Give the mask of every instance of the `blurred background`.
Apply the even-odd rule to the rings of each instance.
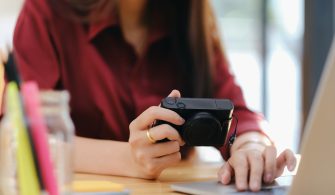
[[[289,148],[298,153],[298,148],[302,124],[302,98],[302,60],[304,28],[304,0],[298,0],[212,0],[212,4],[216,13],[218,25],[220,26],[221,38],[231,66],[238,82],[242,87],[248,106],[255,111],[263,113],[269,123],[268,133],[275,142],[279,151]],[[211,158],[219,160],[218,154],[205,148],[201,148],[199,152],[210,154]]]
[[[315,1],[306,0],[211,0],[214,9],[216,14],[223,44],[233,71],[236,76],[238,83],[242,86],[248,105],[254,110],[263,113],[269,122],[269,129],[268,134],[275,140],[280,152],[287,147],[299,153],[299,145],[304,123],[317,86],[332,38],[334,30],[334,0]],[[12,45],[12,37],[15,24],[23,0],[0,0],[0,48],[5,48],[6,44]],[[220,156],[214,149],[204,148],[199,148],[199,152],[204,154],[205,159],[210,161],[221,160]]]
[[[21,7],[24,0],[0,0],[0,47],[1,49],[6,48],[8,44],[11,45],[12,43],[12,37],[15,25],[15,22],[18,16]]]

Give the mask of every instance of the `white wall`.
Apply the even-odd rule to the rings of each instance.
[[[16,20],[23,2],[23,0],[0,0],[0,49],[4,49],[7,45],[12,45],[12,37],[15,25]]]

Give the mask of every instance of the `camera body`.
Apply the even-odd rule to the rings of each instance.
[[[222,146],[225,142],[227,134],[231,124],[232,115],[234,107],[232,102],[227,99],[217,99],[195,98],[182,98],[166,97],[161,102],[161,107],[174,111],[178,114],[185,119],[185,123],[180,126],[169,123],[164,121],[158,120],[155,125],[168,124],[175,128],[179,133],[188,146]]]

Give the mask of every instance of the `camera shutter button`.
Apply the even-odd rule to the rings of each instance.
[[[167,98],[166,101],[166,103],[170,105],[174,105],[176,102],[176,98]]]
[[[177,103],[177,108],[181,109],[185,109],[186,107],[186,105],[184,103],[180,102]]]

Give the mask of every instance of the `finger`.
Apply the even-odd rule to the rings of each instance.
[[[264,149],[264,154],[263,154],[265,162],[264,164],[265,168],[264,170],[263,181],[267,183],[269,183],[273,182],[276,171],[276,160],[277,152],[275,147],[273,146],[268,146],[270,147],[266,147],[265,151]]]
[[[170,94],[169,93],[168,97],[172,97],[179,98],[181,97],[181,95],[179,91],[174,89],[175,90],[172,90]],[[162,104],[157,105],[160,107],[161,105]]]
[[[153,159],[157,162],[155,163],[158,164],[162,169],[175,165],[179,162],[180,162],[181,158],[181,153],[179,152],[178,152],[164,156]]]
[[[129,128],[132,129],[139,129],[144,130],[148,128],[155,120],[162,120],[177,125],[181,125],[185,122],[183,118],[181,117],[175,112],[168,109],[163,108],[156,106],[152,106],[146,110],[141,114],[132,122],[130,126],[134,128]]]
[[[248,155],[248,159],[250,166],[250,171],[249,186],[250,190],[256,192],[254,191],[259,191],[261,186],[263,171],[264,165],[264,161],[263,157],[261,153],[257,151],[258,152],[250,152]]]
[[[247,190],[248,184],[247,186],[248,170],[248,165],[247,156],[243,153],[239,153],[241,154],[236,154],[235,158],[230,162],[234,170],[235,177],[235,181],[237,190],[242,191]]]
[[[177,141],[179,144],[181,146],[185,144],[177,130],[175,129],[171,126],[167,124],[163,124],[154,127],[150,129],[150,134],[153,139],[158,140],[162,140],[166,138],[172,141]]]
[[[276,176],[277,177],[281,176],[284,170],[285,166],[287,166],[289,171],[293,171],[295,169],[296,163],[296,159],[293,152],[290,150],[286,150],[280,154],[277,158]]]
[[[151,153],[152,154],[151,156],[155,158],[164,156],[172,154],[180,151],[180,147],[178,142],[176,141],[169,141],[171,142],[167,142],[155,144],[148,148],[147,152]]]
[[[231,179],[233,175],[233,169],[230,164],[228,160],[220,169],[218,173],[218,178],[221,183],[225,185],[228,185],[231,181]]]
[[[297,161],[296,157],[292,151],[287,149],[286,151],[285,149],[285,153],[287,161],[288,170],[292,172],[292,170],[293,172],[296,166],[297,162]]]
[[[170,97],[175,97],[180,98],[181,96],[180,92],[177,90],[172,90],[172,92],[167,96]]]
[[[8,58],[7,60],[7,55],[5,51],[4,53],[4,51],[0,49],[0,64],[2,65],[6,63],[4,62],[7,62]]]

